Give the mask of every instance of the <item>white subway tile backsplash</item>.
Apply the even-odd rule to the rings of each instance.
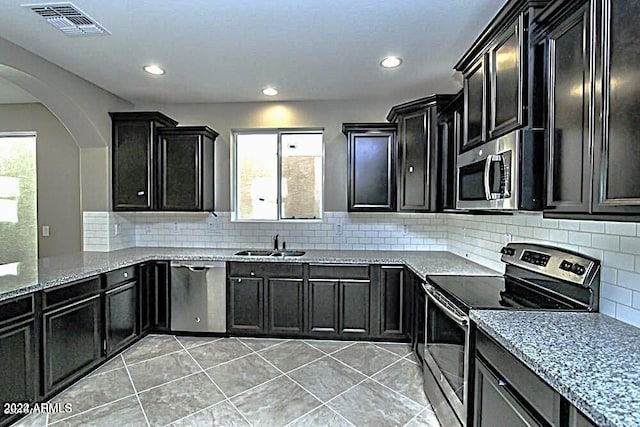
[[[84,250],[107,251],[137,246],[148,247],[173,246],[183,247],[272,248],[272,236],[276,234],[292,249],[371,250],[447,250],[502,273],[504,267],[500,261],[499,248],[510,239],[514,241],[529,241],[564,247],[602,260],[601,312],[631,323],[638,321],[640,310],[640,237],[636,237],[640,230],[636,223],[625,223],[547,219],[538,213],[515,213],[511,215],[423,214],[326,212],[323,220],[311,223],[232,223],[230,212],[220,212],[216,220],[221,231],[211,232],[209,224],[213,217],[207,213],[140,213],[83,212]],[[337,224],[342,224],[342,234],[336,234]],[[115,224],[119,225],[119,233],[115,236]],[[407,225],[407,234],[403,233],[403,225]],[[178,232],[174,232],[174,224],[178,224]]]
[[[623,321],[635,326],[640,327],[640,310],[635,309],[627,306],[618,304],[616,307],[616,312],[615,317]]]
[[[622,287],[607,283],[601,283],[601,293],[614,302],[626,305],[631,306],[633,294],[632,290],[627,289]]]

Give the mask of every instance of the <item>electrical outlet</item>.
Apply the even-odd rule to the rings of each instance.
[[[402,230],[402,234],[405,235],[409,234],[409,226],[407,224],[403,224]]]
[[[152,232],[152,225],[150,224],[145,224],[144,226],[144,230],[145,234],[151,234]]]
[[[511,233],[506,233],[504,234],[505,242],[505,243],[509,243],[512,242],[512,238],[513,238]]]
[[[50,226],[46,225],[43,225],[42,228],[42,236],[45,237],[49,237],[50,235]]]
[[[338,235],[342,235],[343,231],[343,227],[342,223],[339,223],[335,224],[335,234]]]
[[[114,226],[114,235],[117,236],[120,234],[121,228],[121,224],[117,223],[115,223]]]
[[[176,222],[174,222],[172,228],[174,234],[178,234],[180,230],[179,229],[179,224]]]

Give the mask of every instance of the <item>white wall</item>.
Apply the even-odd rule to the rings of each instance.
[[[2,104],[0,108],[0,132],[37,131],[36,147],[38,232],[43,224],[50,226],[50,237],[43,237],[39,231],[38,244],[40,257],[80,251],[82,226],[80,202],[80,169],[79,149],[68,131],[50,111],[41,104]],[[19,244],[19,242],[11,242],[8,244]]]

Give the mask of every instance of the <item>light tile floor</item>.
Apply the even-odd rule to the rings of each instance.
[[[73,412],[26,417],[15,425],[22,426],[255,426],[440,426],[422,390],[421,372],[406,344],[334,341],[227,338],[178,337],[167,335],[153,335],[145,338],[54,398],[51,403],[72,403]]]

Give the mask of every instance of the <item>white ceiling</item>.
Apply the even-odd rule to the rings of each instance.
[[[409,99],[436,93],[456,91],[460,86],[452,70],[454,64],[505,2],[500,0],[73,0],[74,4],[110,31],[112,35],[77,38],[66,36],[22,4],[33,3],[28,0],[0,0],[0,36],[19,45],[131,102],[191,103],[261,101],[266,100]],[[402,56],[404,63],[399,69],[384,70],[378,65],[381,58],[391,54]],[[142,71],[142,65],[156,62],[166,68],[167,74],[161,77],[150,76]],[[277,87],[281,93],[273,99],[261,95],[261,89],[269,84]]]

